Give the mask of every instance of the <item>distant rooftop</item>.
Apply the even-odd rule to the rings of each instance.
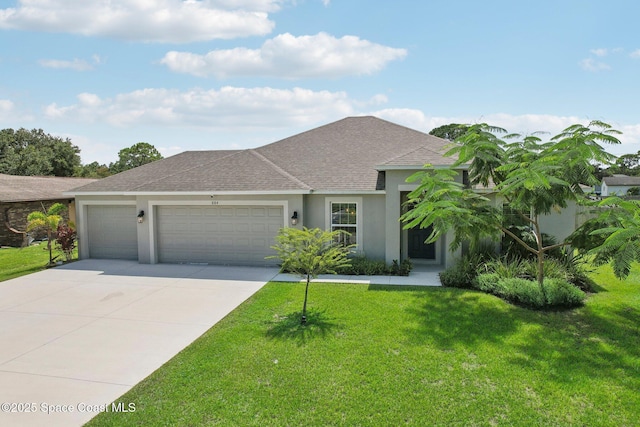
[[[623,175],[619,174],[615,174],[610,177],[604,177],[603,182],[608,186],[640,186],[640,177]]]
[[[0,202],[13,202],[54,200],[68,198],[62,194],[77,187],[97,181],[97,179],[68,177],[38,176],[20,176],[0,174]]]

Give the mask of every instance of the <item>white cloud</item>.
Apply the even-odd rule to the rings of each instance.
[[[19,107],[10,99],[0,99],[0,127],[5,128],[18,128],[23,126],[25,122],[30,122],[34,120],[34,116],[28,113],[29,112],[20,111]]]
[[[292,78],[339,77],[349,75],[371,74],[382,69],[388,62],[404,58],[408,52],[404,49],[392,48],[367,41],[354,36],[346,36],[338,38],[322,32],[315,35],[298,37],[285,33],[267,41],[258,49],[239,48],[223,50],[215,50],[203,55],[187,52],[170,51],[160,61],[173,71],[191,74],[202,77],[213,76],[220,78],[231,76],[270,76]]]
[[[223,87],[218,90],[195,89],[184,91],[165,89],[146,89],[120,94],[112,98],[101,99],[97,95],[85,93],[78,95],[78,104],[61,107],[54,103],[44,109],[45,116],[56,121],[78,121],[84,123],[105,123],[117,127],[153,126],[162,127],[210,129],[251,128],[278,128],[312,124],[321,121],[353,115],[356,103],[343,92],[315,91],[298,88],[288,89]]]
[[[592,72],[596,72],[610,70],[611,68],[609,65],[603,62],[597,61],[592,58],[587,58],[580,61],[580,65],[584,70]]]
[[[44,59],[37,62],[41,65],[46,68],[61,69],[69,69],[77,71],[88,71],[93,69],[93,65],[87,61],[79,59],[67,60]]]
[[[18,0],[18,7],[0,9],[0,29],[11,29],[79,34],[89,36],[100,36],[133,41],[175,43],[181,43],[267,34],[272,31],[275,24],[268,19],[268,13],[277,11],[284,0],[103,0],[88,1],[83,0]]]
[[[591,49],[590,52],[596,56],[601,57],[603,57],[607,55],[608,53],[608,49],[604,48],[600,48],[596,49]]]
[[[11,100],[5,99],[0,99],[0,113],[4,114],[8,114],[12,112],[14,108],[14,104]]]
[[[630,57],[636,59],[640,58],[640,49],[637,49],[629,54]]]
[[[450,117],[435,117],[425,115],[421,110],[409,109],[385,109],[369,113],[375,116],[427,133],[436,127],[452,123],[472,124],[477,123],[487,123],[494,126],[501,127],[512,133],[519,133],[523,135],[529,135],[535,132],[544,132],[545,134],[539,136],[544,140],[558,134],[569,126],[578,123],[586,125],[592,120],[575,116],[561,116],[541,114],[532,114],[514,115],[503,113],[494,113],[479,117],[458,116]],[[613,128],[623,132],[618,137],[623,144],[607,146],[606,150],[616,154],[634,152],[640,149],[640,124],[619,124],[610,122]]]

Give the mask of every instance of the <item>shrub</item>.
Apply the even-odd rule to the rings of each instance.
[[[443,286],[447,287],[466,288],[473,288],[473,282],[477,275],[480,267],[483,263],[483,256],[473,253],[462,256],[452,267],[446,269],[440,273],[440,280]]]
[[[584,291],[590,291],[593,287],[593,282],[588,276],[578,258],[566,257],[559,259],[550,258],[545,260],[544,265],[544,277],[548,278],[563,279],[573,284]],[[495,273],[501,278],[521,278],[531,280],[535,280],[537,276],[537,260],[514,258],[505,258],[495,259],[485,263],[480,266],[480,273]]]
[[[555,307],[566,307],[568,308],[582,305],[586,296],[585,293],[574,285],[565,280],[552,278],[550,279],[546,279],[544,283],[547,300],[547,305]]]
[[[410,260],[406,259],[399,263],[395,259],[391,265],[387,265],[383,260],[373,260],[360,256],[350,259],[350,265],[340,270],[340,274],[357,275],[393,275],[408,276],[413,267]]]
[[[589,276],[580,257],[565,257],[561,262],[564,268],[566,276],[565,279],[580,289],[585,292],[591,292],[595,287],[595,283]]]
[[[526,276],[527,267],[523,264],[527,262],[519,258],[502,258],[491,260],[481,265],[481,269],[483,273],[495,273],[501,278],[514,278]]]
[[[519,278],[508,278],[506,279],[501,279],[499,285],[499,290],[505,294],[499,296],[502,296],[506,299],[515,303],[535,308],[541,308],[545,306],[546,301],[537,281]]]
[[[393,260],[392,264],[388,270],[389,274],[399,276],[408,276],[413,267],[412,263],[409,259],[405,259],[401,262],[399,264],[397,260]]]
[[[484,292],[493,294],[497,294],[498,290],[498,284],[501,279],[500,275],[496,273],[484,273],[477,276],[473,282],[473,287]]]
[[[548,308],[557,308],[561,307],[568,308],[575,307],[583,304],[585,297],[585,293],[564,279],[552,278],[545,279],[543,286],[546,294],[543,294],[537,281],[517,277],[501,278],[499,274],[495,273],[485,273],[477,276],[474,282],[474,287],[479,290],[485,292],[498,296],[513,303],[537,309]]]
[[[384,261],[378,260],[374,260],[368,259],[364,257],[354,257],[349,260],[351,265],[340,270],[340,274],[359,275],[378,275],[385,274],[386,270],[386,265]]]
[[[60,223],[57,228],[56,241],[56,247],[64,253],[66,261],[72,261],[73,252],[76,246],[76,231],[68,225],[63,223]]]

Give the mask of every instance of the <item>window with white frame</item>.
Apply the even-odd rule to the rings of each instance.
[[[356,244],[358,243],[358,204],[354,202],[330,202],[330,221],[331,231],[342,230],[349,234],[342,233],[339,238],[340,243],[347,245]]]

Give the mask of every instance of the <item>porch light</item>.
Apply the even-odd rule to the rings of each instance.
[[[291,225],[293,226],[297,225],[298,221],[298,212],[296,211],[294,211],[292,216],[291,219]]]
[[[137,222],[139,223],[143,223],[145,214],[144,210],[140,210],[137,216]]]

